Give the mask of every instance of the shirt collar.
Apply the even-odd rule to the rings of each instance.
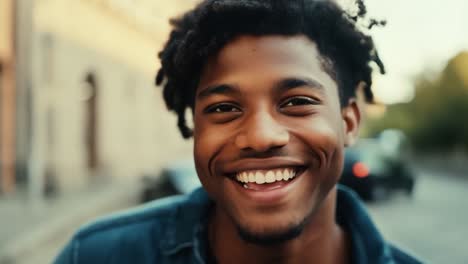
[[[168,255],[173,255],[184,249],[191,248],[198,244],[199,246],[201,244],[200,239],[204,234],[208,217],[209,210],[213,204],[212,202],[203,188],[198,188],[188,195],[184,197],[184,199],[175,209],[171,211],[170,215],[166,218],[167,222],[162,225],[164,229],[162,232],[164,239],[159,243],[163,254]],[[195,249],[196,252],[199,249]]]
[[[349,234],[351,238],[353,263],[358,263],[362,264],[371,263],[393,263],[390,246],[386,243],[369,216],[363,203],[357,197],[355,193],[346,187],[338,185],[337,200],[336,220]],[[195,256],[201,263],[206,248],[204,236],[206,235],[206,226],[209,211],[213,203],[203,188],[198,188],[189,195],[185,197],[186,201],[179,204],[170,217],[166,218],[168,221],[164,226],[165,238],[161,243],[162,253],[166,255],[173,255],[184,249],[192,249]]]
[[[354,192],[344,186],[338,185],[336,219],[337,223],[345,229],[350,235],[352,247],[352,255],[353,263],[389,263],[389,264],[393,263],[390,246],[389,246],[375,226],[367,212],[364,205]]]

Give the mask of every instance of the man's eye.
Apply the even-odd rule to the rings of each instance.
[[[218,104],[207,107],[204,111],[206,113],[221,113],[236,112],[240,112],[240,109],[236,106],[232,104],[222,103],[223,104]]]
[[[280,107],[289,107],[305,105],[316,105],[320,103],[316,100],[309,97],[306,97],[302,96],[300,97],[294,97],[289,99],[282,103]]]

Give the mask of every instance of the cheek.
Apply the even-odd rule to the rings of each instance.
[[[330,119],[324,119],[310,126],[313,132],[308,139],[311,145],[315,143],[321,152],[319,156],[320,158],[320,171],[324,178],[323,185],[332,186],[337,182],[341,174],[343,165],[344,137],[341,122],[329,122]]]
[[[201,183],[211,196],[217,196],[213,192],[214,188],[210,187],[213,183],[213,182],[209,180],[211,178],[210,173],[209,165],[212,151],[213,147],[209,145],[212,143],[208,140],[205,140],[200,134],[194,133],[194,158],[197,174],[199,178]]]
[[[199,177],[202,178],[209,173],[208,163],[209,164],[215,146],[214,142],[205,137],[202,134],[196,133],[194,135],[194,158]]]
[[[302,139],[307,144],[311,147],[316,146],[325,149],[330,150],[338,148],[342,148],[344,145],[344,139],[343,130],[341,122],[331,122],[332,119],[322,116],[318,117],[301,121],[301,124],[296,124],[295,134],[298,134]]]
[[[195,162],[200,178],[202,178],[210,175],[213,169],[213,165],[219,157],[221,151],[227,143],[229,139],[228,135],[215,126],[204,123],[199,121],[195,119],[194,140],[194,154]]]
[[[306,150],[311,157],[313,166],[311,169],[312,174],[316,176],[314,183],[311,183],[311,188],[315,188],[317,183],[319,185],[317,194],[319,200],[324,198],[338,181],[342,172],[343,164],[343,149],[344,151],[343,134],[339,122],[331,122],[329,118],[314,118],[314,120],[310,120],[304,125],[302,125],[301,129],[297,129],[301,142],[307,149]]]
[[[194,142],[194,156],[197,167],[206,167],[209,158],[209,154],[212,150],[215,144],[213,140],[210,140],[210,137],[214,137],[216,135],[211,135],[207,130],[206,126],[203,121],[199,116],[199,114],[195,113],[194,120],[194,132],[193,136]]]
[[[218,151],[226,141],[225,134],[218,129],[211,129],[207,127],[199,126],[194,129],[194,151],[195,156],[199,156],[205,159]]]
[[[307,152],[312,152],[314,159],[314,163],[318,162],[316,168],[326,169],[328,171],[333,174],[338,173],[334,170],[341,168],[342,158],[342,154],[344,146],[344,137],[341,123],[338,119],[336,123],[330,120],[337,120],[324,116],[318,116],[307,120],[303,120],[301,125],[298,124],[293,132],[302,144],[307,148]]]
[[[235,128],[231,125],[221,124],[216,124],[211,121],[209,121],[207,117],[202,116],[202,114],[196,112],[194,118],[194,140],[195,156],[200,155],[203,159],[210,158],[207,156],[213,156],[217,152],[218,152],[225,146],[229,143],[235,132]]]

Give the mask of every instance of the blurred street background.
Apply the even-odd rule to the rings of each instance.
[[[162,168],[173,161],[188,158],[192,155],[192,142],[183,140],[178,133],[175,116],[167,112],[159,88],[154,87],[154,77],[158,66],[157,53],[162,47],[169,31],[168,19],[181,13],[198,2],[193,0],[0,0],[0,264],[49,263],[78,227],[97,217],[140,204],[142,192],[146,186],[145,176],[157,178]],[[464,0],[448,0],[443,2],[432,0],[366,0],[370,16],[389,21],[386,27],[373,29],[369,34],[373,36],[388,72],[385,76],[375,75],[374,88],[378,104],[363,107],[366,121],[362,130],[362,137],[372,138],[389,129],[398,131],[406,138],[409,151],[405,159],[414,174],[414,188],[410,196],[397,192],[386,199],[367,203],[371,214],[386,237],[431,263],[468,263],[468,78],[468,2]],[[351,0],[340,0],[352,13]]]

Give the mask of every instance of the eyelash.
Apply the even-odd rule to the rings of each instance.
[[[204,112],[209,114],[220,113],[236,112],[240,112],[240,109],[235,105],[231,103],[221,103],[213,105],[212,105],[208,107],[204,110]],[[225,111],[222,110],[223,107]],[[226,109],[229,108],[230,108],[230,110]],[[236,111],[233,111],[234,110]]]
[[[283,103],[280,104],[280,108],[307,105],[318,105],[319,101],[315,99],[309,97],[303,96],[297,96],[286,99]],[[220,113],[241,112],[240,108],[235,104],[231,103],[219,103],[207,107],[204,111],[204,113],[211,114]]]
[[[303,96],[295,96],[297,97],[292,97],[285,100],[280,106],[280,108],[286,107],[290,107],[306,105],[318,105],[319,103],[319,101],[315,99],[309,97]],[[292,103],[295,102],[296,102],[296,104]]]

